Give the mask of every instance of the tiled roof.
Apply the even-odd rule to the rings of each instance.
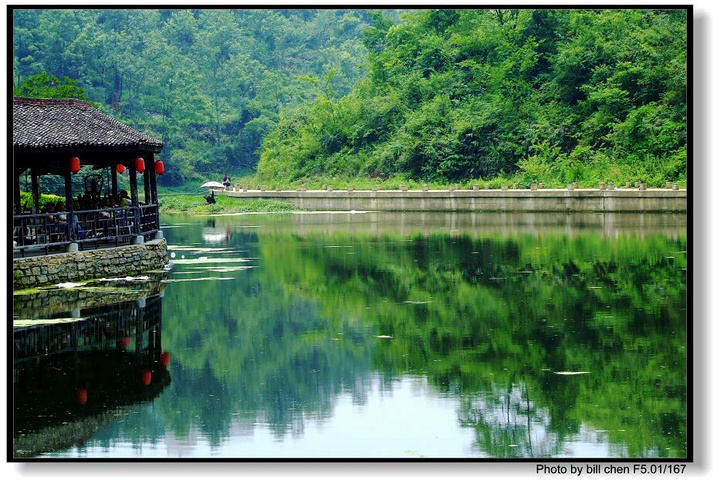
[[[159,152],[163,146],[163,142],[140,132],[118,121],[94,108],[88,103],[72,99],[36,99],[15,97],[13,107],[13,144],[15,148],[44,150],[75,148],[81,150],[85,148],[118,150],[135,149]]]

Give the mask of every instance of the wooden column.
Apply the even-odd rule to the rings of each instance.
[[[33,168],[31,171],[31,185],[33,204],[33,209],[32,213],[37,214],[41,213],[40,210],[40,203],[39,180],[38,176]]]
[[[118,175],[117,171],[117,167],[111,167],[111,184],[110,195],[113,196],[117,196],[118,193],[117,188],[118,190],[117,175]]]
[[[132,211],[134,220],[133,223],[134,230],[132,233],[136,235],[140,234],[140,222],[138,202],[137,179],[137,172],[135,163],[134,159],[130,163],[129,178],[130,182],[130,197],[132,204],[133,209]]]
[[[72,180],[72,174],[68,168],[64,173],[65,179],[65,200],[67,220],[68,230],[68,241],[75,241],[75,229],[76,231],[75,217],[73,211],[73,203]]]
[[[132,204],[136,207],[138,201],[137,184],[137,172],[134,160],[130,162],[129,170],[130,196]]]
[[[146,167],[143,178],[144,182],[144,203],[147,204],[152,203],[151,199],[152,195],[150,184],[150,177],[154,172],[154,165],[153,154],[148,154],[150,155],[146,155],[147,159]]]
[[[158,205],[157,181],[157,175],[155,171],[154,163],[155,159],[154,158],[154,154],[151,155],[153,166],[152,170],[150,174],[150,188],[151,196],[150,203]]]
[[[20,187],[20,177],[23,172],[16,170],[13,179],[13,191],[14,213],[16,214],[20,214],[22,210],[21,202]]]

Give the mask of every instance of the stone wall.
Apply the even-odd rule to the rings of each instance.
[[[220,194],[238,198],[251,199],[262,198],[288,202],[303,210],[326,211],[390,211],[411,212],[415,211],[456,212],[685,212],[687,208],[687,190],[655,189],[633,189],[611,190],[590,189],[494,190],[396,190],[358,191],[350,188],[346,190],[313,191],[299,190],[274,191],[256,190],[224,190]]]
[[[81,251],[14,259],[13,264],[14,289],[20,289],[52,284],[102,278],[112,278],[130,276],[153,270],[162,269],[168,262],[167,243],[165,239],[149,241],[139,245],[131,245],[113,248]]]

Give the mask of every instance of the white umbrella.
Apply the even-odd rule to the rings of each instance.
[[[202,184],[200,188],[215,188],[224,189],[224,185],[222,183],[215,181],[210,181],[203,184]]]

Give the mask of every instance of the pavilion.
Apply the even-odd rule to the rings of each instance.
[[[163,142],[140,132],[103,113],[86,102],[70,99],[40,99],[15,97],[13,104],[13,132],[12,173],[14,234],[13,245],[15,256],[55,250],[74,251],[78,248],[95,247],[110,243],[140,243],[160,236],[156,176],[164,173],[164,163],[155,158],[163,149]],[[57,222],[57,216],[40,211],[40,176],[53,175],[62,177],[64,185],[65,222]],[[118,179],[127,170],[130,197],[119,204]],[[30,188],[33,201],[30,207],[23,205],[21,198],[21,179],[30,177]]]

